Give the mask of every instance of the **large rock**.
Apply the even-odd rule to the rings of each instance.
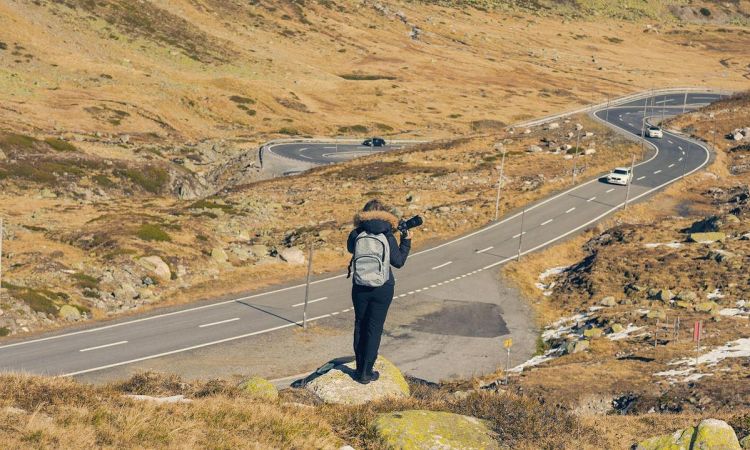
[[[225,250],[219,247],[216,247],[212,249],[211,254],[211,258],[215,261],[219,263],[223,263],[228,261],[228,256]]]
[[[704,243],[723,242],[726,238],[726,234],[722,232],[703,232],[701,233],[691,233],[689,236],[689,241],[699,243]]]
[[[698,296],[697,295],[694,291],[684,290],[680,291],[678,295],[676,296],[676,300],[681,301],[690,302],[694,302],[698,300]]]
[[[289,248],[285,248],[279,252],[279,257],[284,261],[292,265],[301,265],[305,263],[306,259],[304,254],[301,249],[294,247]]]
[[[591,343],[587,340],[579,340],[570,342],[566,346],[566,354],[573,354],[582,352],[588,349]]]
[[[694,436],[692,449],[709,449],[738,450],[741,448],[734,430],[726,422],[715,419],[705,419],[699,424]]]
[[[399,369],[384,357],[378,357],[373,370],[380,372],[380,377],[377,381],[364,385],[359,383],[352,378],[355,368],[355,362],[336,366],[326,373],[307,383],[305,387],[323,401],[327,403],[356,405],[391,397],[403,398],[410,395],[409,386]]]
[[[278,399],[278,392],[274,385],[266,379],[259,377],[252,377],[240,383],[239,388],[243,394],[251,398],[263,400],[268,400],[272,401]]]
[[[169,281],[171,278],[171,271],[168,265],[158,256],[150,256],[146,257],[143,257],[138,260],[138,264],[148,271],[152,275],[162,281]]]
[[[695,430],[692,426],[683,430],[679,430],[670,435],[665,435],[654,437],[638,443],[636,450],[690,450],[690,444]]]
[[[81,316],[80,311],[76,307],[69,305],[63,305],[58,312],[58,316],[63,319],[69,321],[76,321],[80,320]]]
[[[726,422],[715,419],[706,419],[699,423],[698,428],[691,427],[677,431],[673,434],[654,437],[641,442],[636,446],[636,450],[740,450],[742,449],[734,431]]]
[[[494,438],[494,434],[485,422],[473,417],[438,411],[414,410],[402,411],[382,414],[375,420],[375,431],[384,441],[389,448],[400,449],[428,450],[437,449],[443,450],[458,449],[499,449],[500,445]]]

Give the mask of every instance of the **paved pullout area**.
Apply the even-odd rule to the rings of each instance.
[[[300,330],[304,286],[291,285],[228,299],[155,312],[151,314],[0,345],[0,369],[57,375],[82,376],[92,379],[138,368],[158,368],[165,371],[190,372],[202,366],[207,374],[228,375],[236,368],[238,373],[262,373],[271,376],[295,373],[297,367],[305,371],[319,362],[351,352],[348,333],[352,315],[348,281],[342,273],[316,279],[312,286],[308,317],[318,325],[307,338]],[[518,344],[516,356],[528,356],[535,340],[529,315],[518,296],[508,292],[495,280],[499,266],[521,254],[532,252],[580,231],[622,207],[628,191],[627,187],[610,185],[593,178],[477,231],[413,254],[406,267],[395,274],[398,279],[395,305],[389,321],[383,353],[414,375],[434,380],[492,370],[503,363],[499,339],[512,334]],[[654,149],[635,170],[635,180],[629,190],[630,201],[641,200],[670,183],[705,166],[711,154],[701,144],[666,132],[663,139],[650,140]],[[595,113],[599,119],[607,120],[622,131],[640,135],[645,98]],[[681,112],[684,98],[691,107],[719,98],[710,94],[677,94],[657,97],[666,115]],[[235,367],[221,366],[221,360],[234,352],[248,352],[248,358],[238,359]],[[646,115],[659,115],[659,107],[654,112],[649,108]]]

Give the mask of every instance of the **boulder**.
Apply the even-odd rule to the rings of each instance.
[[[442,411],[411,410],[381,414],[375,421],[374,428],[376,433],[384,442],[388,448],[401,449],[427,450],[436,449],[484,449],[488,450],[501,448],[489,426],[486,422],[476,418]]]
[[[623,331],[624,331],[625,328],[620,324],[618,323],[616,323],[612,325],[611,326],[612,333],[619,333]]]
[[[81,319],[80,311],[75,307],[67,304],[62,306],[58,312],[58,316],[63,319],[69,321],[77,321]]]
[[[542,152],[542,148],[540,146],[536,145],[530,145],[527,150],[528,152],[535,153]]]
[[[668,289],[660,289],[656,299],[667,302],[671,301],[674,297],[674,294]]]
[[[666,319],[666,315],[665,311],[661,310],[659,310],[653,309],[655,310],[651,310],[646,313],[646,317],[649,319],[658,319],[662,320]]]
[[[279,257],[284,261],[292,265],[300,265],[305,264],[306,259],[304,253],[299,248],[293,247],[283,249],[279,253]]]
[[[138,264],[144,268],[150,274],[162,281],[169,281],[171,278],[171,271],[168,265],[158,256],[146,256],[148,257],[143,257],[138,260]]]
[[[566,346],[566,354],[573,354],[585,351],[589,348],[590,344],[589,340],[580,340],[576,341],[569,342]]]
[[[240,383],[238,387],[244,395],[255,399],[273,401],[278,399],[278,392],[276,388],[272,383],[265,379],[260,377],[252,377]]]
[[[227,262],[228,260],[228,256],[227,254],[222,248],[218,247],[214,247],[211,252],[211,258],[215,261],[221,263]]]
[[[698,298],[697,294],[693,291],[684,290],[679,292],[675,298],[675,299],[679,301],[690,302],[694,302],[698,300]]]
[[[550,130],[558,129],[560,125],[559,124],[558,122],[553,122],[548,124],[547,129]]]
[[[616,306],[617,304],[615,297],[611,296],[607,296],[602,299],[599,303],[601,306],[610,307]]]
[[[708,302],[703,302],[696,305],[695,306],[695,310],[698,312],[715,312],[719,311],[720,307],[716,302],[710,301],[706,301]]]
[[[603,330],[599,328],[591,328],[584,331],[583,335],[588,338],[600,338],[603,334]]]
[[[715,419],[704,419],[698,426],[693,439],[692,449],[710,449],[737,450],[741,449],[736,434],[730,425],[723,421]]]
[[[750,435],[746,436],[742,439],[739,441],[740,445],[743,450],[750,450]]]
[[[304,387],[326,403],[357,405],[390,397],[403,398],[410,396],[410,389],[404,377],[398,368],[389,361],[381,356],[376,361],[374,369],[380,373],[379,379],[366,385],[361,384],[353,379],[355,367],[354,362],[334,366],[331,370],[307,383]]]
[[[641,442],[636,446],[636,450],[690,450],[691,441],[695,430],[692,426],[683,430],[679,430],[670,435],[664,435],[651,438]]]
[[[726,234],[722,232],[702,232],[698,233],[691,233],[689,236],[689,241],[699,243],[703,243],[724,242],[726,238]]]
[[[250,245],[250,250],[253,254],[256,257],[260,258],[268,255],[269,253],[268,247],[265,245],[260,244],[256,244],[251,246]]]

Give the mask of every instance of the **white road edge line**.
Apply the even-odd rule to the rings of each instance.
[[[217,325],[221,324],[228,323],[240,320],[240,319],[241,318],[237,317],[235,318],[229,319],[210,323],[199,325],[199,328],[203,328]]]
[[[445,263],[434,267],[430,270],[436,270],[447,266],[453,263],[451,262],[453,261],[449,261]]]
[[[126,339],[125,341],[121,341],[113,343],[98,346],[81,349],[80,348],[79,352],[86,352],[94,350],[106,348],[125,344],[129,342]]]
[[[328,297],[322,297],[317,299],[308,301],[308,304],[318,302],[323,301],[328,299]],[[302,302],[300,303],[298,303],[291,306],[293,307],[297,307],[302,306],[306,303]]]

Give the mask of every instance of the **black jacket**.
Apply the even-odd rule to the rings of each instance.
[[[350,233],[347,243],[347,248],[350,253],[354,254],[356,238],[363,231],[373,234],[384,234],[388,241],[390,249],[390,265],[397,268],[403,267],[406,262],[411,246],[411,240],[402,238],[399,245],[392,231],[397,230],[398,220],[394,215],[384,211],[368,211],[357,214],[354,220],[355,229]],[[392,269],[389,268],[390,272],[386,285],[395,285],[395,280]]]

